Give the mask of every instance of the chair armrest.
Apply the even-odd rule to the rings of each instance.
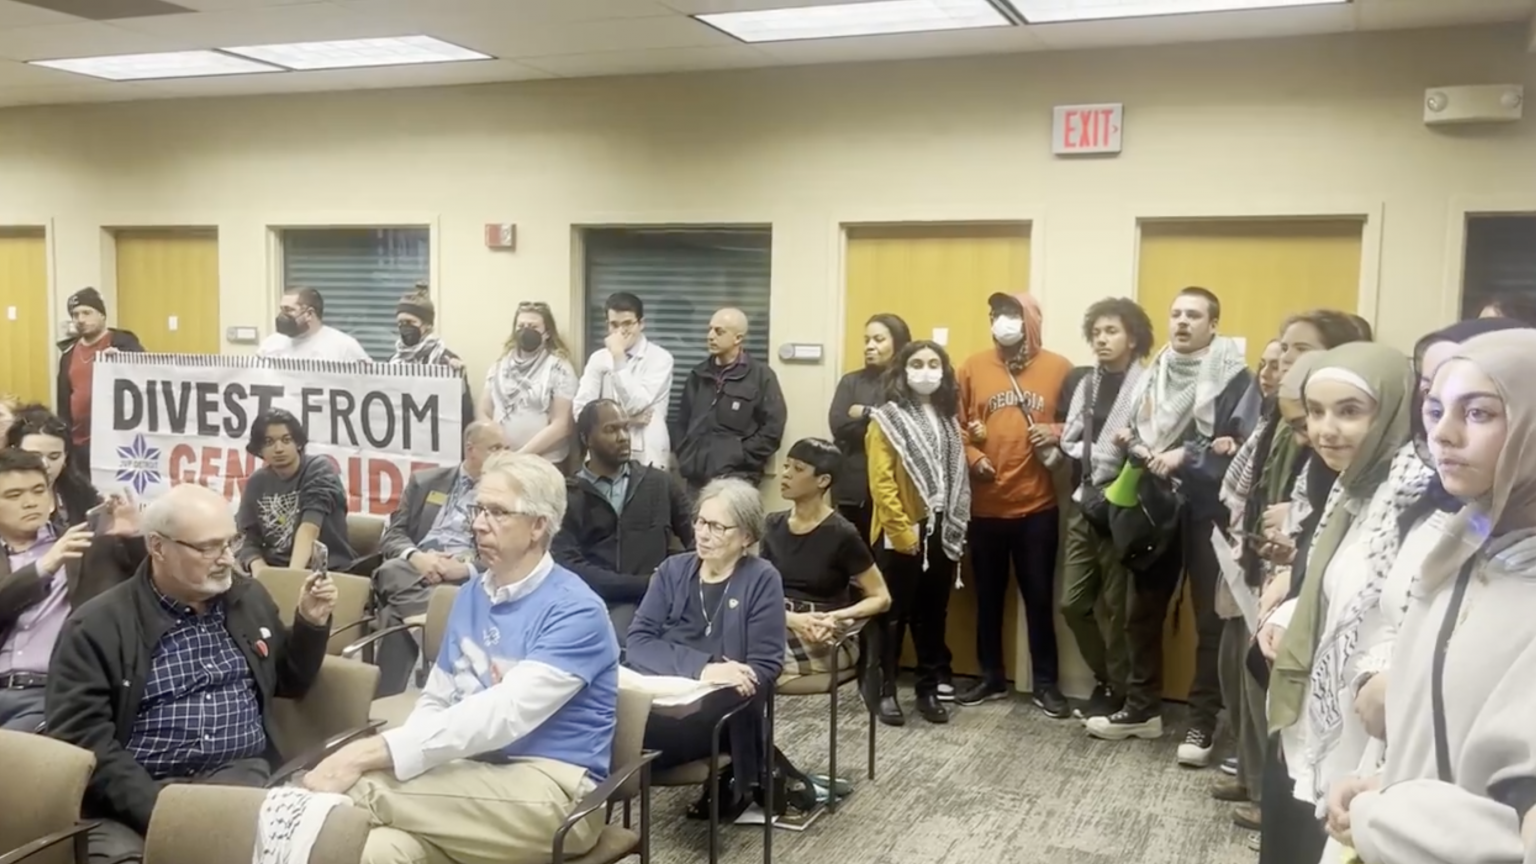
[[[80,823],[71,827],[45,836],[0,856],[0,864],[18,864],[31,858],[41,852],[65,841],[80,837],[82,841],[85,833],[97,827],[100,823],[96,821]]]
[[[366,627],[373,623],[374,619],[370,617],[365,617],[339,627],[333,627],[330,632],[332,637],[349,631]]]
[[[342,649],[340,656],[349,659],[355,659],[356,655],[364,648],[387,636],[412,630],[424,629],[424,624],[418,623],[408,623],[388,627],[370,634]]]
[[[312,768],[341,748],[355,741],[375,733],[385,725],[385,720],[370,720],[367,724],[336,734],[310,751],[286,763],[272,774],[267,783],[267,788],[276,788],[286,782],[299,772]]]
[[[637,772],[644,772],[648,778],[651,762],[661,755],[659,751],[651,751],[642,754],[638,760],[609,775],[607,779],[583,798],[561,824],[554,837],[553,858],[558,861],[563,859],[565,837],[579,822],[606,805],[621,785]],[[642,790],[648,790],[649,783],[642,781]]]

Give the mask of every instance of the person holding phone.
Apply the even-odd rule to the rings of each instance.
[[[46,695],[48,735],[94,752],[96,763],[81,806],[86,818],[101,821],[88,835],[91,861],[135,862],[141,859],[144,839],[160,790],[170,782],[264,787],[275,764],[299,754],[276,753],[266,720],[273,699],[302,697],[314,682],[325,658],[337,588],[326,574],[317,572],[307,579],[289,627],[262,583],[236,576],[232,550],[239,537],[224,496],[198,484],[181,484],[149,503],[140,520],[149,556],[133,577],[82,605],[63,627],[48,673]]]
[[[289,411],[274,408],[256,417],[251,426],[247,451],[261,458],[264,464],[248,478],[240,500],[238,520],[243,539],[239,551],[239,562],[253,577],[268,567],[300,567],[308,565],[316,541],[323,543],[329,554],[329,570],[346,573],[357,558],[349,543],[347,523],[347,496],[333,462],[325,458],[306,453],[308,439],[306,427]]]

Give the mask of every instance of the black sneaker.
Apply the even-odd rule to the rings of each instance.
[[[1006,684],[985,679],[980,679],[974,684],[956,693],[952,698],[958,705],[971,706],[982,704],[986,702],[1007,699],[1009,695]]]
[[[1099,683],[1094,689],[1089,699],[1073,711],[1073,716],[1084,721],[1093,717],[1108,716],[1120,710],[1124,705],[1124,697],[1116,694],[1107,684]]]
[[[1205,768],[1210,764],[1213,747],[1213,735],[1205,730],[1197,728],[1191,728],[1177,751],[1177,762],[1182,766],[1193,768]]]
[[[1047,717],[1054,719],[1064,719],[1071,716],[1071,705],[1055,685],[1051,685],[1041,689],[1032,696],[1032,703],[1043,711]]]
[[[1154,739],[1161,737],[1163,730],[1161,716],[1148,711],[1138,711],[1124,708],[1110,715],[1089,718],[1085,725],[1088,734],[1092,737],[1106,740],[1119,741],[1131,738]]]

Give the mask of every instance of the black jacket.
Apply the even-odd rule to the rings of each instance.
[[[65,563],[66,594],[69,607],[76,610],[90,599],[131,578],[144,561],[146,553],[143,537],[128,538],[101,535],[95,537],[82,557]],[[8,557],[0,556],[0,644],[7,640],[22,614],[45,599],[48,595],[47,584],[41,579],[36,562],[11,572]]]
[[[856,404],[874,409],[887,401],[883,379],[883,370],[866,368],[843,376],[836,387],[829,410],[829,426],[834,442],[845,457],[841,470],[836,476],[832,491],[835,504],[859,506],[869,502],[870,498],[865,438],[869,417],[849,417],[849,409]]]
[[[775,373],[767,364],[742,353],[741,362],[726,370],[724,380],[717,380],[718,366],[708,357],[690,372],[681,395],[681,405],[671,433],[681,475],[692,485],[701,486],[713,479],[730,476],[760,482],[771,458],[780,445],[787,420],[787,406]]]
[[[73,337],[56,343],[61,352],[57,374],[57,392],[56,413],[67,427],[72,428],[70,403],[72,388],[68,373],[72,353],[80,337]],[[109,328],[110,347],[122,352],[145,352],[145,348],[134,333],[130,331]]]
[[[52,657],[46,695],[46,719],[49,736],[94,752],[98,762],[87,786],[83,808],[86,818],[111,818],[145,834],[161,787],[126,749],[139,712],[157,644],[174,623],[155,595],[147,561],[133,578],[83,604],[68,620]],[[263,717],[273,698],[301,698],[317,677],[325,656],[330,627],[311,626],[296,614],[293,628],[283,625],[277,607],[265,588],[253,579],[238,576],[224,598],[227,627],[252,672]],[[264,655],[255,646],[262,640],[267,645]],[[274,752],[267,755],[275,763],[282,757]]]
[[[622,514],[616,513],[606,497],[593,484],[578,475],[567,479],[568,505],[561,529],[553,539],[552,554],[558,563],[576,573],[608,604],[638,604],[648,589],[651,575],[671,553],[670,538],[675,536],[685,549],[693,547],[692,513],[687,494],[669,473],[632,461]]]
[[[1217,520],[1224,525],[1230,517],[1225,506],[1220,500],[1220,487],[1232,459],[1232,455],[1220,455],[1209,449],[1210,441],[1204,440],[1192,423],[1184,435],[1183,445],[1186,449],[1185,461],[1177,473],[1181,483],[1181,490],[1192,520]],[[1232,378],[1214,401],[1214,437],[1231,437],[1241,442],[1251,433],[1257,421],[1260,407],[1251,372],[1243,370]]]

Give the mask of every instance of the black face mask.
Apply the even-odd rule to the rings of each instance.
[[[285,336],[292,337],[299,335],[304,330],[296,319],[290,315],[280,314],[276,319],[275,324],[275,328],[278,333]]]
[[[525,353],[531,353],[536,351],[544,345],[544,335],[534,328],[525,327],[518,330],[516,337],[517,348]]]
[[[405,323],[399,325],[398,330],[401,342],[404,346],[411,347],[417,345],[423,339],[423,332],[421,327],[413,324]]]

